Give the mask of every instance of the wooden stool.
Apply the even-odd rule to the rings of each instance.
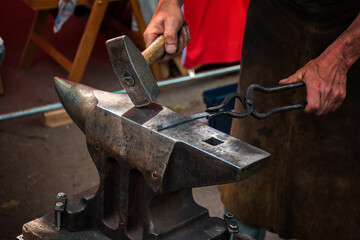
[[[30,67],[32,63],[38,46],[59,64],[68,72],[69,72],[68,79],[75,82],[81,82],[82,77],[89,59],[92,50],[101,24],[108,6],[109,2],[118,1],[120,0],[78,0],[77,5],[85,5],[92,4],[91,12],[77,50],[73,61],[71,61],[56,49],[48,42],[41,35],[45,26],[48,15],[51,9],[58,8],[58,0],[23,0],[26,4],[37,12],[30,31],[20,63],[20,68],[22,69]]]

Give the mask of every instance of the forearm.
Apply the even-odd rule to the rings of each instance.
[[[344,65],[343,67],[347,70],[359,59],[360,55],[360,13],[357,17],[344,33],[339,36],[321,55],[336,59],[338,63]]]
[[[159,0],[158,6],[164,4],[164,3],[177,4],[180,8],[184,2],[184,0]]]
[[[181,9],[182,3],[183,5],[184,0],[159,0],[157,7],[155,10],[154,15],[156,16],[158,12],[165,11],[169,9],[173,9],[176,8]]]

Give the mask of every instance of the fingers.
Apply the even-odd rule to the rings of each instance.
[[[320,108],[321,96],[321,91],[320,93],[318,84],[315,83],[317,82],[310,82],[306,84],[307,94],[307,104],[305,110],[306,113],[312,113],[316,114],[319,108]]]
[[[346,82],[340,82],[336,83],[337,87],[335,87],[332,93],[331,103],[333,103],[328,107],[330,112],[331,110],[332,112],[338,109],[342,104],[346,97]]]
[[[179,33],[178,43],[176,55],[181,54],[183,50],[189,42],[191,38],[189,28],[187,25],[188,24],[184,24]]]
[[[180,22],[176,21],[178,24],[172,24],[170,19],[165,21],[161,24],[154,22],[154,24],[150,23],[148,27],[144,33],[144,40],[147,48],[159,35],[161,35],[163,32],[165,41],[165,50],[167,54],[159,62],[166,62],[170,60],[175,56],[181,54],[183,50],[191,39],[190,33],[188,25],[184,21],[184,25]],[[177,25],[180,24],[180,31]],[[165,26],[160,28],[159,26]]]
[[[315,115],[319,116],[327,113],[329,110],[328,108],[329,104],[332,104],[331,97],[332,94],[329,86],[324,84],[320,84],[319,91],[319,101],[318,108],[315,112]]]
[[[155,40],[159,35],[155,33],[146,33],[146,30],[144,33],[144,40],[146,48],[150,46]]]
[[[146,48],[150,46],[152,42],[156,41],[154,40],[160,35],[154,32],[150,32],[147,30],[146,30],[143,35]]]
[[[307,105],[305,109],[305,112],[314,114],[318,116],[327,114],[331,111],[335,111],[340,107],[344,100],[346,95],[346,80],[342,80],[338,78],[340,76],[335,76],[335,79],[331,79],[326,81],[325,79],[314,76],[312,78],[308,77],[303,79],[306,84],[307,88]],[[341,75],[341,77],[346,78],[345,76]]]
[[[168,54],[171,55],[176,53],[178,48],[178,31],[181,29],[183,22],[177,21],[174,20],[176,19],[168,18],[164,25],[165,30],[164,31],[165,45],[165,49]]]
[[[338,109],[342,104],[344,100],[340,100],[336,102],[335,102],[333,106],[333,107],[329,110],[333,112],[334,111]]]
[[[299,69],[296,73],[292,75],[287,78],[283,79],[279,82],[280,85],[289,84],[303,81],[304,82],[306,83],[307,93],[307,104],[305,108],[305,112],[308,113],[314,113],[317,115],[321,105],[321,91],[319,91],[319,86],[315,84],[318,83],[314,81],[310,82],[307,82],[307,76],[305,75],[306,71],[302,68],[303,69]],[[318,113],[321,113],[325,110],[323,109]]]
[[[183,15],[178,1],[159,1],[158,5],[151,20],[146,29],[144,33],[144,40],[147,48],[159,35],[163,34],[165,41],[165,50],[168,55],[172,56],[179,51],[178,42],[178,34],[179,30],[183,27]],[[183,38],[184,39],[180,39],[180,47],[182,47],[187,40]],[[169,58],[168,56],[164,59]]]
[[[337,110],[342,104],[346,96],[345,87],[344,89],[342,85],[339,89],[333,89],[332,86],[319,87],[309,86],[307,89],[307,105],[304,111],[308,113],[313,113],[318,116],[327,114],[331,111]],[[331,88],[327,90],[324,88]]]
[[[182,53],[183,50],[189,42],[191,38],[189,28],[185,23],[177,34],[177,43],[176,52],[171,54],[166,50],[167,53],[160,62],[166,62],[172,59],[173,57],[178,55]],[[166,44],[166,39],[164,34],[165,42],[165,46]]]
[[[296,73],[292,75],[287,78],[280,80],[279,83],[280,85],[289,84],[299,82],[303,81],[302,80],[304,75],[304,71],[301,69],[296,72]]]
[[[304,112],[314,114],[318,116],[326,114],[339,108],[343,102],[346,96],[346,71],[339,65],[334,64],[331,68],[328,61],[323,62],[316,59],[307,63],[304,67],[300,69],[294,74],[278,82],[282,85],[294,83],[302,81],[306,84],[307,96],[307,105]]]

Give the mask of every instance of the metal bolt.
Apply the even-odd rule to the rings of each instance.
[[[155,170],[154,172],[152,172],[151,176],[153,177],[151,178],[157,179],[158,177],[157,173]]]
[[[132,76],[126,76],[122,79],[124,80],[126,84],[130,86],[134,84],[134,81]]]
[[[233,230],[237,230],[238,228],[237,224],[235,223],[230,223],[229,226],[230,229]]]
[[[225,216],[226,218],[231,219],[235,216],[231,213],[226,213]]]
[[[57,199],[61,200],[62,199],[66,199],[66,194],[62,192],[59,192],[57,195]]]
[[[57,212],[56,215],[57,213],[57,229],[58,231],[61,230],[61,212]]]
[[[62,202],[56,202],[55,206],[54,210],[55,208],[55,211],[61,211],[64,205]]]
[[[61,230],[61,213],[63,210],[64,204],[61,202],[56,202],[54,209],[56,213],[57,222],[56,220],[57,229],[58,231]]]
[[[125,84],[129,86],[133,86],[135,83],[134,77],[132,75],[128,70],[124,69],[122,72],[122,79]]]

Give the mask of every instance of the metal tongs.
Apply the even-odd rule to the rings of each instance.
[[[254,108],[253,103],[253,92],[258,91],[264,93],[274,93],[291,89],[301,87],[306,85],[302,82],[268,88],[255,84],[249,86],[245,97],[240,94],[236,92],[227,95],[221,104],[217,106],[207,108],[204,113],[199,113],[192,115],[187,118],[174,122],[164,126],[161,124],[157,126],[157,130],[160,131],[178,126],[201,118],[205,118],[210,119],[218,117],[227,115],[233,118],[244,118],[251,115],[257,119],[264,119],[276,113],[293,110],[301,108],[305,108],[306,102],[278,107],[273,108],[266,112],[260,113]],[[239,99],[246,112],[238,113],[231,111],[225,110],[224,107],[234,98]]]

